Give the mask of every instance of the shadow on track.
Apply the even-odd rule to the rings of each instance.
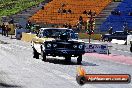
[[[21,86],[9,84],[4,83],[0,83],[0,88],[6,87],[6,88],[10,87],[13,88],[23,88]]]
[[[8,44],[10,43],[0,40],[0,44]]]
[[[68,62],[63,59],[51,58],[46,58],[48,59],[44,62],[47,62],[55,64],[68,65],[78,65],[80,64],[77,64],[76,60],[71,60],[71,62]],[[79,65],[85,66],[99,66],[96,64],[83,61],[81,62],[83,63]]]

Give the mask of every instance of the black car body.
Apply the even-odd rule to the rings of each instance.
[[[131,47],[130,45],[130,50],[132,53],[132,39],[130,42]]]
[[[83,54],[84,54],[84,43],[80,43],[76,41],[66,41],[58,40],[55,40],[51,41],[45,42],[45,51],[46,55],[57,56],[67,56],[67,55],[71,57],[73,56],[77,56]],[[47,47],[49,43],[50,45],[51,43],[51,47]],[[78,47],[83,47],[81,49]]]
[[[112,41],[112,39],[123,40],[127,40],[127,35],[129,35],[129,33],[121,31],[117,31],[111,34],[106,34],[102,35],[102,40],[105,41]]]
[[[34,38],[32,42],[34,56],[35,58],[39,58],[39,54],[41,54],[41,57],[42,55],[44,61],[46,60],[46,56],[60,56],[65,57],[66,62],[67,61],[71,61],[71,57],[78,57],[77,60],[78,63],[81,63],[82,59],[82,55],[85,53],[84,48],[84,42],[82,40],[78,40],[77,36],[73,30],[72,29],[60,28],[41,28],[38,37]]]

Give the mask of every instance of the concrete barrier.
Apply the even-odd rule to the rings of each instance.
[[[20,39],[22,36],[22,32],[26,32],[29,31],[23,28],[19,28],[21,29],[17,28],[16,27],[15,32],[16,39]]]
[[[27,42],[31,42],[34,37],[36,37],[36,34],[26,33],[25,34],[23,31],[21,40]]]
[[[109,51],[108,46],[107,44],[93,43],[91,43],[85,42],[85,52],[88,53],[97,53],[104,54],[108,54]]]
[[[91,37],[91,39],[98,40],[102,39],[101,38],[101,34],[92,34]],[[79,33],[79,38],[84,39],[88,39],[89,37],[89,35],[85,33]]]

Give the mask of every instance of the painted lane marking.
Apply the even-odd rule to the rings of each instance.
[[[115,49],[110,49],[113,50],[123,52],[132,53],[129,51],[127,51]]]
[[[102,59],[114,61],[122,64],[128,65],[132,65],[132,57],[128,57],[121,55],[116,55],[110,54],[109,56],[104,54],[90,53],[86,53],[85,56],[89,56],[101,58]]]

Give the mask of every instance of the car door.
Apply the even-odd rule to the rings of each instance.
[[[122,32],[116,32],[112,34],[111,39],[114,39],[121,40],[122,36]]]
[[[123,32],[119,32],[118,34],[117,32],[117,38],[115,39],[119,40],[122,40],[123,39],[124,33]]]
[[[117,37],[117,32],[114,32],[110,37],[110,39],[116,39]]]
[[[126,40],[127,38],[127,33],[123,32],[119,32],[118,36],[117,37],[118,40]]]
[[[126,40],[127,38],[128,33],[127,32],[123,32],[122,39],[122,40]]]

